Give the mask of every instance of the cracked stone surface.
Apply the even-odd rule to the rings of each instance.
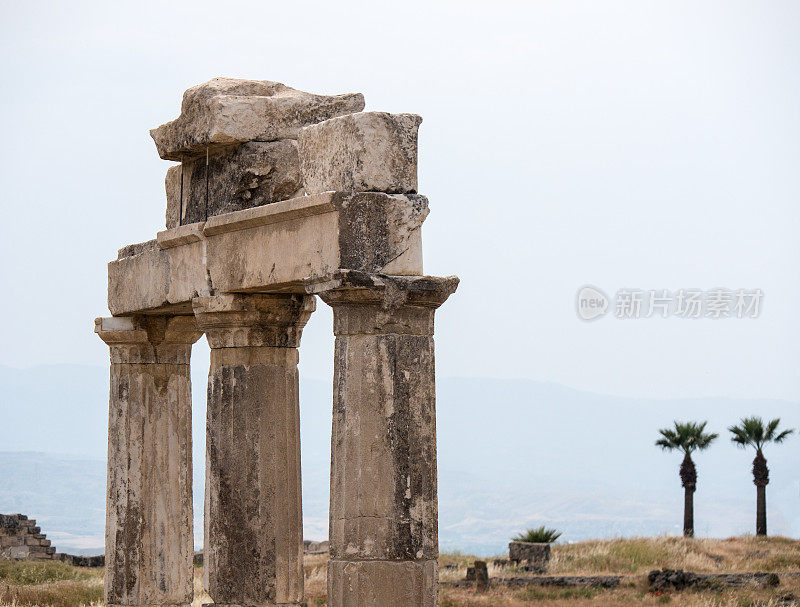
[[[414,114],[391,114],[383,112],[362,112],[335,118],[304,128],[299,136],[300,158],[305,190],[309,194],[330,191],[375,191],[389,193],[417,193],[417,152],[418,130],[423,118]]]
[[[188,89],[184,94],[179,117],[150,131],[161,158],[178,161],[205,153],[206,147],[217,148],[250,141],[273,141],[283,139],[296,139],[302,127],[337,116],[361,111],[364,107],[364,96],[359,93],[332,95],[320,95],[303,92],[273,81],[215,78],[207,82]]]
[[[183,188],[181,188],[181,165],[173,166],[168,170],[165,182],[167,197],[167,229],[206,220],[209,217],[293,198],[302,193],[297,141],[291,140],[281,140],[272,142],[248,142],[236,147],[226,148],[210,157],[207,169],[205,155],[183,163]]]

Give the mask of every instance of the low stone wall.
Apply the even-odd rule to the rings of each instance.
[[[52,560],[56,549],[36,525],[36,521],[21,514],[0,514],[0,558],[20,560]]]
[[[516,587],[534,585],[548,587],[580,587],[613,588],[620,586],[622,576],[533,576],[527,577],[493,578],[489,581],[489,585],[499,585]],[[470,587],[476,585],[476,579],[447,582],[441,582],[442,586],[459,587]]]
[[[663,569],[651,571],[648,575],[648,583],[651,590],[683,590],[688,588],[703,589],[722,587],[766,586],[776,586],[780,584],[780,577],[774,573],[758,572],[750,573],[710,574],[701,574],[680,570]]]
[[[89,556],[74,555],[63,553],[55,553],[53,558],[77,567],[105,567],[105,555]]]

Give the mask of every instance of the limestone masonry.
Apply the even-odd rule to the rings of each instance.
[[[0,514],[0,559],[41,561],[48,560],[59,560],[76,566],[89,567],[99,567],[104,565],[104,556],[81,556],[62,553],[57,553],[56,549],[41,531],[35,520],[21,514]]]
[[[42,560],[53,560],[56,549],[36,525],[36,520],[30,519],[26,516],[21,514],[0,514],[0,558],[9,559]]]
[[[180,117],[151,131],[160,157],[179,162],[166,173],[166,228],[149,241],[125,246],[108,266],[108,304],[112,317],[96,319],[95,330],[111,351],[105,598],[106,606],[189,606],[193,599],[193,564],[190,346],[204,334],[211,347],[207,413],[204,554],[204,584],[216,607],[299,606],[304,604],[298,374],[297,366],[303,328],[316,308],[316,295],[333,308],[335,337],[328,587],[329,607],[433,607],[438,604],[438,525],[433,328],[435,311],[458,288],[458,278],[423,275],[421,227],[430,210],[417,185],[417,134],[422,119],[417,115],[365,112],[362,94],[313,95],[273,82],[217,78],[185,91]]]

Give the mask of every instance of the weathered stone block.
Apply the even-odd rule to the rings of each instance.
[[[22,546],[13,546],[3,551],[2,558],[13,559],[24,559],[30,557],[30,552],[28,547]]]
[[[131,245],[120,250],[120,258],[108,263],[108,307],[113,315],[122,315],[159,309],[168,310],[172,313],[191,313],[191,299],[196,296],[209,295],[210,288],[204,262],[205,244],[202,240],[202,224],[190,224],[173,230],[171,242],[161,246],[156,239],[140,245]]]
[[[206,223],[208,274],[215,289],[223,291],[254,290],[270,285],[277,289],[308,279],[320,279],[340,268],[405,275],[422,274],[421,225],[428,213],[427,200],[421,196],[395,196],[378,193],[358,193],[349,195],[333,194],[306,197],[211,219]]]
[[[328,568],[328,604],[334,606],[359,607],[434,607],[438,605],[438,565],[436,560],[406,561],[351,561],[331,559]]]
[[[311,194],[327,191],[375,191],[389,193],[417,193],[417,136],[422,117],[412,114],[392,114],[381,112],[365,112],[338,117],[306,127],[300,133],[299,142],[300,158],[305,192]]]
[[[550,544],[546,543],[536,543],[528,542],[514,541],[509,544],[509,560],[516,563],[525,563],[530,570],[535,572],[542,573],[546,571],[548,563],[550,559]]]
[[[165,182],[167,197],[167,227],[172,228],[205,220],[209,217],[288,199],[301,194],[301,179],[296,140],[283,140],[272,142],[248,142],[236,147],[228,148],[209,156],[207,168],[205,156],[189,160],[168,169]],[[181,170],[183,170],[183,186],[181,189]]]
[[[180,161],[188,157],[204,154],[207,146],[213,148],[251,141],[273,141],[281,139],[296,139],[302,127],[337,116],[362,111],[365,99],[360,93],[336,95],[316,95],[294,89],[277,82],[223,78],[214,78],[208,82],[188,89],[184,94],[179,118],[150,131],[160,156],[165,159]]]

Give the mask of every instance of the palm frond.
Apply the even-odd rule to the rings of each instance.
[[[543,526],[536,528],[532,528],[512,538],[515,541],[538,543],[554,543],[562,534],[562,533],[552,528],[548,528],[543,525]]]
[[[771,442],[778,443],[782,442],[790,435],[794,432],[794,429],[789,429],[778,432],[778,428],[780,424],[780,418],[776,418],[765,424],[763,418],[756,416],[741,418],[739,425],[730,426],[728,430],[732,434],[731,441],[741,447],[753,446],[759,452],[764,446],[764,445]]]
[[[775,434],[776,430],[780,422],[780,418],[775,418],[768,423],[765,429],[764,434],[764,438],[765,442],[773,441]]]
[[[705,429],[707,425],[707,421],[699,422],[680,422],[676,420],[673,422],[674,428],[665,428],[658,430],[662,437],[656,441],[656,445],[666,450],[681,450],[688,455],[695,450],[703,450],[709,447],[712,442],[719,436],[715,433],[705,433]]]

